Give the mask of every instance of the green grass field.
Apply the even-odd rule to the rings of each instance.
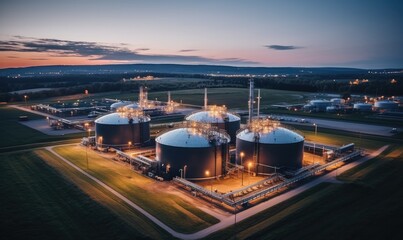
[[[394,145],[382,155],[339,176],[339,180],[347,182],[343,184],[324,183],[239,223],[235,229],[231,227],[211,235],[205,239],[230,239],[236,234],[238,239],[400,239],[403,234],[401,226],[401,217],[403,213],[403,205],[401,201],[403,197],[403,179],[400,175],[403,171],[403,146]]]
[[[351,143],[355,143],[355,146],[360,148],[373,149],[371,150],[377,149],[385,145],[385,138],[377,137],[362,135],[348,132],[344,132],[335,130],[321,129],[321,131],[316,134],[312,131],[299,129],[300,133],[304,136],[306,141],[311,141],[328,144],[342,146]],[[392,141],[403,142],[398,140],[387,139],[388,142]]]
[[[43,150],[0,154],[0,190],[1,194],[0,201],[0,226],[2,239],[142,239],[146,238],[157,239],[165,239],[171,237],[124,203],[114,198],[100,187],[96,186],[80,173],[58,160]]]
[[[208,88],[208,100],[210,105],[225,105],[230,108],[240,108],[247,109],[247,103],[249,94],[249,90],[246,88]],[[303,103],[312,97],[313,93],[268,89],[261,89],[261,98],[262,96],[261,107],[263,108],[273,104],[290,103]],[[109,92],[107,93],[103,93],[91,94],[89,97],[82,94],[46,99],[35,102],[51,102],[81,99],[108,98],[116,98],[124,100],[138,100],[138,92],[132,93]],[[183,103],[203,106],[204,102],[204,89],[188,89],[186,90],[179,90],[171,91],[171,99],[177,102],[183,101]],[[149,99],[153,100],[156,98],[161,101],[167,101],[167,91],[160,91],[156,92],[150,91],[148,94]]]
[[[336,113],[327,113],[323,112],[319,113],[310,113],[302,111],[296,111],[298,112],[292,111],[273,108],[268,109],[262,109],[262,113],[268,114],[287,115],[295,115],[308,118],[316,118],[333,120],[342,121],[347,121],[360,123],[364,123],[378,125],[383,125],[393,127],[403,127],[403,122],[398,119],[378,119],[374,117],[376,115],[373,113],[357,113],[341,114],[337,115]]]
[[[130,170],[127,166],[123,166],[103,157],[92,151],[88,151],[89,161],[89,168],[88,172],[116,190],[143,208],[148,212],[162,221],[169,226],[177,231],[185,233],[189,233],[198,231],[218,222],[217,219],[197,208],[179,196],[167,193],[159,189],[164,186],[153,180]],[[83,147],[75,146],[64,146],[62,147],[56,147],[55,151],[81,168],[87,171],[86,162],[85,151]]]
[[[0,106],[0,133],[0,153],[4,150],[10,151],[11,150],[15,150],[14,146],[29,144],[34,144],[53,141],[58,141],[77,138],[82,137],[82,133],[76,134],[71,134],[64,136],[50,136],[28,127],[19,123],[18,118],[19,116],[24,115],[28,116],[31,120],[44,118],[38,115],[26,112],[6,106]],[[2,148],[13,147],[10,149],[2,149]]]

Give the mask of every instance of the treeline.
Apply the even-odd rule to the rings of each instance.
[[[137,92],[140,85],[149,87],[151,91],[161,91],[210,87],[238,87],[247,88],[249,83],[250,76],[246,77],[210,76],[211,75],[188,74],[150,73],[125,74],[95,74],[75,75],[53,76],[29,77],[23,78],[0,78],[0,101],[5,102],[24,101],[24,94],[9,93],[12,91],[35,88],[52,88],[52,90],[38,92],[29,94],[29,99],[38,99],[82,93],[87,90],[91,93],[96,93],[112,91],[129,92]],[[403,95],[403,74],[390,75],[382,74],[378,75],[368,74],[346,74],[324,75],[308,75],[290,76],[264,77],[254,77],[255,87],[260,88],[312,92],[320,92],[346,94],[360,94],[394,96]],[[144,77],[149,75],[156,77],[187,78],[198,78],[198,81],[186,81],[186,79],[178,81],[137,81],[123,82],[122,79],[126,79],[138,76]],[[359,84],[352,84],[356,79],[360,79]],[[395,78],[395,83],[390,81]],[[363,79],[369,80],[363,82]]]

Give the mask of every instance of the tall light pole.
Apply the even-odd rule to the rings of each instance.
[[[252,164],[250,161],[248,164],[248,175],[250,175],[250,168]]]
[[[86,157],[87,169],[89,169],[88,153],[88,147],[87,145],[86,148]],[[90,137],[90,133],[91,129],[88,129],[88,145],[90,144],[89,137]]]
[[[316,143],[314,143],[313,154],[313,165],[315,162],[315,155]]]
[[[237,221],[236,217],[237,211],[237,207],[235,203],[235,200],[234,198],[234,204],[235,204],[234,207],[234,226],[235,236],[234,236],[236,240],[236,235],[237,231],[236,226],[236,219]]]
[[[24,96],[25,105],[27,108],[27,97],[29,96],[25,95]]]
[[[187,165],[184,165],[184,169],[183,167],[184,171],[184,177],[186,180],[186,173]]]
[[[317,136],[317,124],[315,122],[313,125],[315,128],[315,136]]]
[[[241,184],[243,187],[243,162],[244,152],[242,152],[240,153],[241,161],[241,168],[242,166],[241,175]]]
[[[207,178],[211,175],[210,174],[209,170],[207,170],[206,169],[205,174]],[[211,182],[211,194],[212,192],[212,180]]]
[[[88,168],[88,146],[84,146],[86,147],[86,158],[87,170]]]

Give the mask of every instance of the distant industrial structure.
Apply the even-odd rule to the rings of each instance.
[[[359,100],[355,99],[354,101],[350,98],[346,100],[341,98],[333,98],[329,100],[319,99],[310,100],[307,104],[303,106],[303,110],[309,112],[327,112],[331,113],[344,112],[390,112],[394,112],[398,111],[399,107],[400,98],[393,97],[385,100],[383,96],[379,98],[368,98],[366,95],[364,98]]]

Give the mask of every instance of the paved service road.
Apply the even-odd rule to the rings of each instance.
[[[316,118],[310,118],[303,116],[278,115],[277,115],[269,115],[281,120],[284,124],[296,125],[311,126],[313,131],[314,129],[313,123],[317,124],[319,133],[321,127],[326,128],[347,131],[358,133],[369,134],[383,136],[392,136],[395,134],[391,132],[392,127],[386,126],[369,124],[349,122],[348,121],[328,120]],[[399,132],[403,130],[399,128],[398,130]],[[307,123],[303,123],[304,120]],[[267,114],[263,116],[268,116]]]

